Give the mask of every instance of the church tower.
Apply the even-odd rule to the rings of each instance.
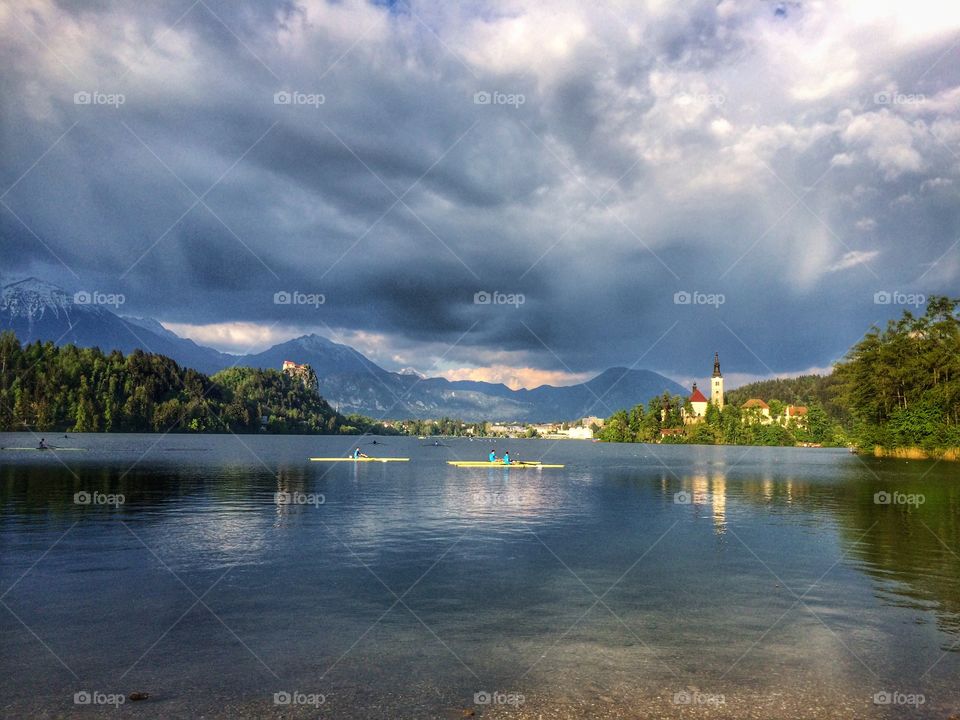
[[[720,368],[718,353],[715,353],[714,368],[711,380],[711,401],[717,408],[723,410],[724,404],[723,379]]]

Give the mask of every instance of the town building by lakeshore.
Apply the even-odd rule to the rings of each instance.
[[[744,421],[750,420],[764,424],[779,424],[785,426],[789,424],[805,425],[808,412],[807,406],[785,405],[780,413],[774,414],[770,406],[760,398],[750,398],[741,405]]]

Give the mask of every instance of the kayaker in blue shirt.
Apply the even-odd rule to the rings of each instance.
[[[358,447],[354,450],[353,454],[353,458],[355,459],[368,457],[368,456],[361,452],[360,448]]]
[[[503,464],[510,464],[510,460],[509,451],[505,451],[503,457]]]
[[[488,461],[492,463],[498,462],[497,461],[497,459],[496,454],[494,450],[491,450],[488,457]]]

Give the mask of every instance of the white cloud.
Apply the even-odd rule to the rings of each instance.
[[[878,112],[871,112],[855,115],[849,111],[841,112],[841,122],[846,125],[840,136],[849,146],[863,148],[868,158],[874,162],[884,174],[887,180],[895,179],[905,172],[919,172],[925,167],[926,161],[915,145],[926,133],[927,129],[924,121],[908,122],[885,109]]]
[[[439,374],[449,380],[463,380],[480,381],[494,383],[502,383],[513,389],[527,388],[532,389],[542,385],[565,386],[579,384],[591,378],[594,373],[573,373],[558,370],[553,371],[530,367],[522,367],[497,365],[486,367],[470,367],[450,368]]]
[[[866,265],[870,261],[879,255],[879,251],[848,251],[842,255],[839,259],[828,267],[827,271],[832,273],[858,266],[859,265]]]
[[[260,352],[275,344],[287,341],[304,334],[296,328],[272,326],[250,322],[230,322],[199,325],[185,323],[161,322],[163,326],[180,336],[193,340],[199,344],[212,347],[226,353],[244,354]]]

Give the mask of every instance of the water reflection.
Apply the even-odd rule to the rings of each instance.
[[[702,508],[709,507],[715,532],[718,537],[723,537],[727,529],[727,479],[725,473],[719,469],[708,473],[700,473],[682,477],[680,482],[681,492],[688,492],[688,497],[677,497],[674,490],[665,481],[661,482],[662,493],[666,496],[671,497],[676,502],[684,503],[687,499],[698,512]]]
[[[715,530],[718,536],[723,536],[726,531],[726,477],[722,474],[717,474],[712,480],[711,489],[713,508],[713,517]]]
[[[846,645],[873,665],[879,656],[907,679],[916,678],[960,637],[960,491],[953,478],[955,466],[861,462],[842,453],[757,448],[728,455],[724,449],[658,448],[659,461],[634,448],[561,444],[566,470],[456,470],[411,446],[409,465],[345,464],[329,467],[306,462],[306,456],[342,451],[313,439],[281,449],[250,439],[266,464],[237,462],[216,439],[203,439],[212,449],[139,465],[104,460],[65,467],[49,462],[3,463],[0,475],[0,589],[9,586],[76,520],[78,526],[8,597],[17,609],[41,607],[36,630],[59,650],[56,634],[76,621],[77,607],[95,608],[127,625],[116,651],[137,657],[144,648],[131,619],[141,587],[156,587],[157,636],[182,612],[183,592],[115,520],[122,519],[177,572],[201,592],[229,567],[242,563],[218,586],[211,605],[265,661],[312,669],[330,666],[394,601],[379,580],[403,596],[419,617],[482,675],[504,673],[514,680],[556,642],[557,646],[529,678],[555,685],[571,677],[602,685],[619,672],[627,681],[650,675],[639,643],[632,643],[620,621],[605,612],[585,613],[595,599],[584,586],[603,596],[618,617],[680,670],[719,676],[760,637],[764,639],[738,669],[737,683],[776,684],[840,664],[854,686],[864,671]],[[408,661],[422,674],[455,678],[462,670],[440,642],[424,643],[423,626],[399,606],[339,666],[351,683],[405,683]],[[808,598],[830,625],[828,629],[800,609],[763,635],[795,600],[743,544],[800,592],[836,563],[830,576]],[[126,504],[103,511],[74,504],[72,495],[81,490],[126,494]],[[873,495],[882,490],[925,495],[922,505],[878,504]],[[0,689],[40,682],[18,672],[8,652],[0,667],[11,673]],[[198,658],[209,652],[204,637],[179,639]],[[241,646],[220,651],[239,667],[249,658]],[[294,504],[283,496],[324,497],[324,504]],[[937,669],[946,673],[957,669],[955,651]],[[195,677],[196,666],[184,660],[182,681]],[[766,677],[766,668],[783,666],[780,677]],[[675,502],[680,491],[689,492],[689,504]],[[242,693],[243,677],[230,690]]]

